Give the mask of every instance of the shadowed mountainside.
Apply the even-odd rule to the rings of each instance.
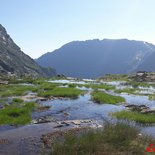
[[[13,74],[17,75],[34,76],[42,76],[46,77],[48,76],[52,76],[56,74],[54,69],[41,67],[31,58],[27,55],[23,53],[19,47],[18,47],[7,33],[7,32],[3,26],[1,24],[0,26],[0,75],[9,75]]]
[[[143,66],[143,64],[151,55],[155,53],[155,45],[142,41],[129,40],[125,39],[120,39],[116,40],[108,39],[101,40],[95,39],[96,40],[78,41],[71,42],[52,52],[49,52],[40,57],[36,60],[40,65],[48,67],[53,66],[57,71],[59,73],[69,76],[84,78],[95,78],[101,76],[105,74],[120,74],[129,73],[137,70],[138,66]],[[145,67],[141,67],[141,69],[148,69]],[[155,67],[155,61],[154,64]]]

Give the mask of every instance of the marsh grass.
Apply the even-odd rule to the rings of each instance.
[[[151,143],[155,142],[155,140],[152,139],[148,137],[144,136],[140,138],[138,137],[139,130],[136,128],[128,126],[130,125],[122,124],[119,123],[114,125],[109,124],[105,125],[104,129],[102,130],[94,130],[78,136],[70,135],[71,136],[66,136],[64,142],[60,142],[60,141],[56,142],[53,147],[53,151],[50,155],[62,155],[60,154],[67,155],[123,155],[127,154],[134,155],[145,155],[145,150],[147,146]]]
[[[123,111],[113,113],[112,116],[113,116],[119,119],[126,119],[134,121],[141,123],[147,123],[145,124],[150,123],[155,123],[155,114],[142,114],[137,112],[127,111],[123,110]]]
[[[99,91],[95,91],[91,93],[92,96],[92,100],[98,103],[102,103],[113,104],[121,103],[125,102],[125,98],[124,98],[120,96],[116,96],[108,94],[104,92]]]
[[[149,87],[154,85],[147,83],[149,82],[139,82],[135,81],[131,81],[127,83],[135,88],[138,88],[139,86],[144,87]]]
[[[99,89],[112,90],[116,89],[114,88],[116,87],[111,85],[105,84],[86,84],[84,85],[86,88]]]
[[[115,93],[125,93],[132,94],[136,94],[136,90],[137,91],[140,89],[130,88],[126,88],[124,89],[119,89],[115,90]]]
[[[21,124],[26,124],[30,122],[31,120],[31,113],[32,111],[35,107],[35,103],[33,102],[29,102],[25,103],[21,103],[23,104],[15,103],[13,104],[8,106],[1,110],[0,111],[0,124],[10,124],[14,125]]]
[[[78,98],[78,96],[83,94],[84,92],[85,91],[74,88],[66,87],[55,87],[53,90],[40,92],[38,95],[42,97],[51,97],[49,96],[58,97],[65,97],[74,98]]]
[[[24,101],[22,99],[18,98],[13,98],[13,103],[23,103]]]
[[[32,92],[37,92],[38,91],[37,87],[31,86],[16,85],[10,85],[12,84],[5,86],[4,85],[0,85],[0,95],[1,97],[16,96],[20,96],[26,94],[26,93],[31,91]]]
[[[129,75],[125,74],[108,74],[103,77],[101,77],[97,80],[101,81],[99,80],[110,81],[129,81],[129,77],[128,79]]]
[[[56,83],[43,82],[42,84],[38,85],[38,87],[39,91],[44,90],[44,91],[48,90],[52,90],[56,87],[60,86],[60,84]]]

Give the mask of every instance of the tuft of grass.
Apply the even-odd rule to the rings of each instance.
[[[68,84],[68,87],[74,88],[78,85],[75,84]]]
[[[75,88],[61,87],[57,87],[53,89],[54,90],[40,92],[38,95],[42,97],[48,97],[52,96],[57,97],[64,97],[75,98],[79,98],[77,97],[85,92],[82,90],[77,89]]]
[[[107,124],[103,130],[94,131],[90,131],[84,134],[77,136],[72,135],[66,136],[64,142],[56,142],[53,147],[53,151],[50,155],[61,155],[59,154],[68,155],[118,155],[123,155],[127,154],[138,155],[143,155],[147,152],[145,152],[145,148],[151,143],[155,142],[155,140],[145,136],[140,138],[138,136],[139,130],[135,128],[128,125],[122,124],[110,125],[112,124]]]
[[[24,103],[19,105],[20,104],[15,104],[15,103],[11,105],[10,105],[5,108],[1,110],[0,111],[0,124],[11,124],[15,125],[20,124],[26,124],[30,122],[31,120],[31,113],[32,111],[35,107],[35,103],[33,102],[26,102],[28,103]]]
[[[101,103],[114,104],[125,102],[125,98],[124,98],[120,96],[116,96],[108,94],[104,92],[99,91],[95,91],[91,93],[92,97],[92,100],[98,103]]]
[[[23,100],[19,98],[14,98],[13,101],[13,103],[23,103]]]
[[[142,114],[137,112],[127,111],[123,110],[123,111],[113,113],[112,116],[113,116],[119,119],[126,119],[134,121],[141,123],[155,123],[155,114]]]

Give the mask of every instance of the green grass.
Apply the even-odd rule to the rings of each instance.
[[[91,93],[92,97],[92,100],[98,103],[101,103],[114,104],[125,102],[125,99],[123,97],[119,96],[115,96],[108,94],[104,92],[99,91],[95,91]]]
[[[5,108],[1,110],[0,111],[0,124],[10,124],[14,125],[21,124],[26,124],[30,122],[31,120],[31,113],[32,111],[35,107],[35,103],[33,102],[26,102],[28,103],[19,104],[15,103],[11,105],[10,105]]]
[[[17,85],[0,85],[0,95],[1,97],[16,96],[20,96],[26,94],[28,92],[32,91],[33,92],[37,92],[38,90],[36,87],[32,86],[27,86],[19,85],[15,84]]]
[[[13,101],[13,103],[23,103],[23,100],[19,98],[14,98]]]
[[[38,95],[42,97],[51,97],[49,96],[58,97],[64,97],[75,98],[79,98],[77,97],[85,92],[82,90],[77,89],[75,88],[61,87],[57,87],[53,89],[54,90],[40,92]]]
[[[119,119],[126,119],[134,121],[141,123],[155,123],[155,114],[143,114],[136,112],[128,111],[122,110],[124,111],[117,112],[112,114],[112,116],[113,116]]]
[[[100,89],[111,90],[115,89],[115,86],[110,85],[106,84],[85,84],[84,86],[88,88],[96,89]]]
[[[59,86],[61,84],[54,83],[44,82],[38,85],[38,87],[39,91],[43,90],[47,91],[45,90],[53,90],[54,88]]]
[[[68,84],[68,88],[69,87],[75,88],[76,86],[81,87],[83,87],[95,89],[101,89],[110,90],[114,90],[115,88],[116,87],[111,85],[105,84],[91,84],[87,83],[89,84]]]
[[[114,125],[106,125],[104,129],[105,130],[95,131],[91,131],[81,135],[77,136],[73,135],[73,134],[65,136],[65,138],[64,142],[60,141],[56,142],[53,146],[53,152],[50,154],[53,155],[102,155],[145,155],[145,150],[150,144],[155,142],[155,140],[154,140],[149,137],[144,136],[140,138],[138,136],[139,130],[137,129],[124,124],[118,124]]]
[[[127,74],[108,74],[104,76],[98,79],[98,80],[111,81],[128,81],[129,79],[128,80],[129,75]]]
[[[76,84],[68,84],[68,87],[76,88],[75,87],[79,85]]]
[[[114,91],[117,93],[125,93],[132,94],[136,94],[136,90],[137,91],[140,89],[130,88],[126,88],[124,89],[118,89]]]
[[[146,82],[139,82],[135,81],[131,81],[127,83],[135,88],[140,87],[138,86],[145,87],[149,87],[153,85]]]

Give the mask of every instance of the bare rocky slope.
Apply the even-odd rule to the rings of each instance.
[[[54,69],[41,67],[31,58],[29,56],[22,52],[20,48],[18,47],[7,33],[6,29],[0,24],[0,75],[15,75],[20,76],[18,75],[31,76],[42,76],[46,77],[48,76],[52,76],[56,74]]]

